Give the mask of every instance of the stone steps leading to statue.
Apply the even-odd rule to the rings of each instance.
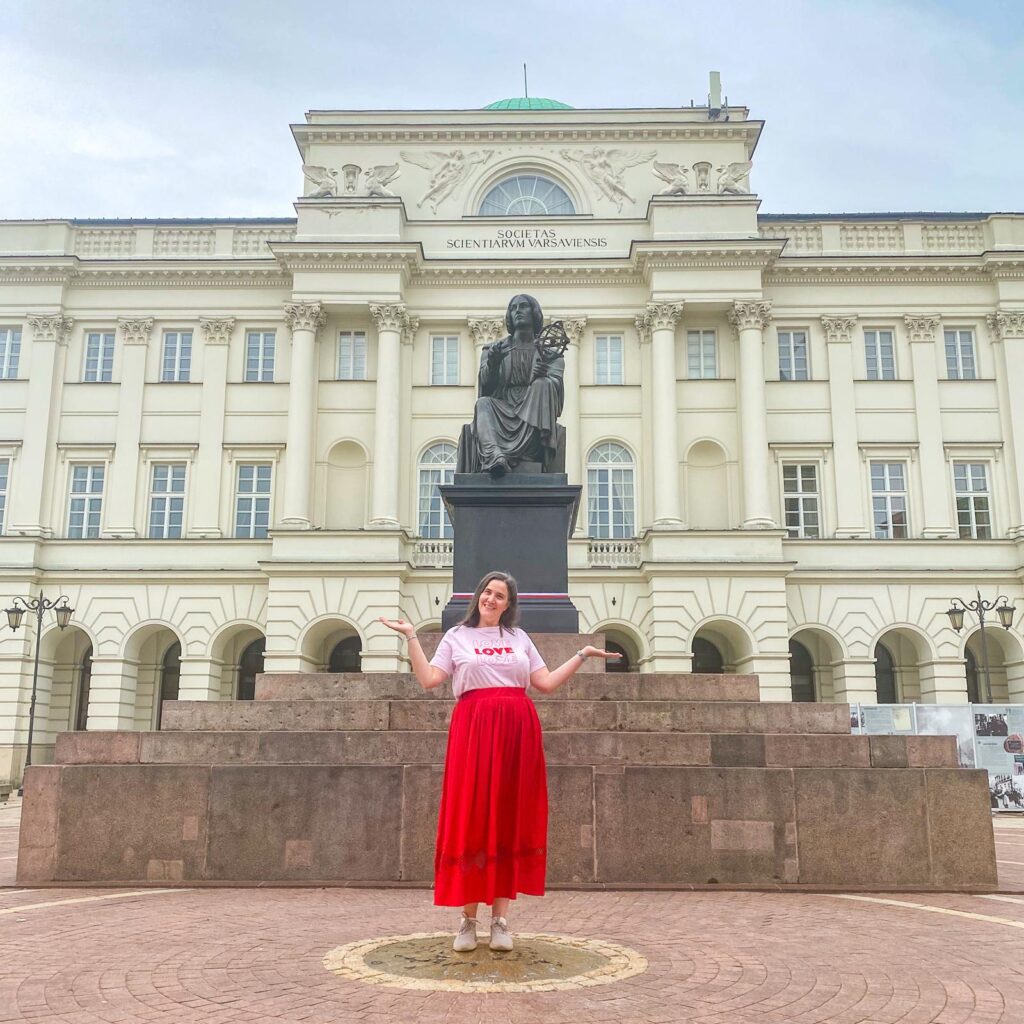
[[[536,708],[544,730],[596,732],[607,731],[715,733],[773,733],[850,734],[849,706],[845,704],[818,704],[628,700],[573,700],[563,701],[539,701]],[[162,731],[398,731],[445,730],[454,701],[448,700],[387,699],[363,700],[306,700],[267,700],[248,702],[166,701],[162,709]]]
[[[758,678],[753,675],[673,673],[590,673],[578,675],[553,694],[544,694],[531,688],[530,696],[539,701],[566,700],[666,700],[744,702],[759,702]],[[447,685],[425,692],[411,673],[266,673],[256,677],[256,700],[319,700],[412,699],[451,700],[451,688]]]
[[[546,758],[550,765],[618,766],[667,765],[722,767],[924,768],[957,766],[956,740],[952,737],[876,736],[785,734],[756,735],[667,732],[551,732],[544,735]],[[80,732],[61,734],[56,741],[55,762],[62,765],[167,764],[255,765],[260,764],[382,765],[443,764],[448,734],[438,731],[255,732]]]

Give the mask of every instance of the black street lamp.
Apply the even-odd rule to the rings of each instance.
[[[30,598],[14,597],[11,607],[5,609],[9,625],[12,631],[16,631],[20,626],[26,611],[35,613],[37,619],[32,690],[30,704],[29,727],[25,766],[26,771],[31,765],[32,749],[37,691],[41,633],[44,612],[51,609],[55,611],[58,626],[62,631],[69,623],[74,609],[69,605],[67,597],[62,595],[51,602],[42,594],[38,597]],[[24,791],[24,780],[17,794],[22,797]]]
[[[1012,625],[1016,607],[1002,594],[991,601],[982,600],[979,589],[976,600],[966,602],[958,598],[953,598],[951,606],[946,612],[954,630],[959,633],[963,627],[965,612],[972,611],[977,614],[980,628],[984,679],[987,693],[987,703],[992,703],[992,689],[985,626],[985,613],[994,609],[1003,628],[1009,630]]]

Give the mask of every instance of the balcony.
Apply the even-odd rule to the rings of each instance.
[[[636,540],[600,540],[590,539],[588,543],[588,564],[593,568],[637,568],[641,562],[640,542]]]
[[[417,567],[432,568],[450,568],[453,564],[453,552],[454,542],[450,539],[422,539],[414,542],[412,554],[412,564]]]

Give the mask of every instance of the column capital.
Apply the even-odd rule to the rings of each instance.
[[[924,315],[908,314],[903,317],[911,343],[934,343],[936,335],[940,322],[940,316],[936,314]]]
[[[581,317],[567,318],[562,321],[563,326],[570,341],[571,345],[578,345],[580,341],[587,322],[587,317],[583,316]]]
[[[33,340],[54,342],[60,345],[66,345],[73,325],[73,319],[59,314],[28,314],[27,319],[33,331]]]
[[[408,319],[405,305],[401,303],[389,303],[381,304],[371,303],[369,307],[370,312],[378,331],[386,330],[402,332],[405,328]]]
[[[646,318],[650,332],[665,329],[674,329],[683,311],[684,305],[683,301],[669,302],[650,301],[646,307]]]
[[[468,317],[468,326],[474,347],[492,343],[505,336],[506,330],[504,319],[500,317],[490,318],[480,318]]]
[[[199,321],[204,340],[207,345],[228,345],[236,322],[234,317],[210,318],[200,317]]]
[[[771,321],[772,304],[771,300],[735,300],[728,314],[728,320],[737,331],[748,329],[763,330]]]
[[[993,340],[1004,341],[1010,338],[1024,338],[1024,310],[1000,310],[987,316],[987,321]]]
[[[402,329],[401,338],[402,343],[408,346],[412,345],[419,327],[420,320],[417,316],[407,315]]]
[[[151,316],[143,318],[118,318],[118,327],[121,332],[123,343],[127,345],[147,345],[152,331],[154,320]]]
[[[651,331],[649,318],[646,313],[636,316],[634,321],[641,345],[650,343],[651,339]]]
[[[316,334],[325,322],[326,316],[319,302],[298,302],[296,303],[285,303],[284,308],[285,319],[289,327],[293,332],[297,330],[309,330]]]
[[[826,338],[827,344],[851,344],[853,333],[857,320],[857,315],[822,315],[820,319]]]

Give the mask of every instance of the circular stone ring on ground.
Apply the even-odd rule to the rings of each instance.
[[[326,969],[342,978],[395,988],[457,992],[535,992],[564,990],[611,983],[644,973],[649,965],[639,953],[617,944],[601,940],[545,934],[517,933],[512,952],[492,952],[484,939],[473,953],[453,953],[451,932],[435,932],[382,937],[350,943],[329,951],[322,961]]]

